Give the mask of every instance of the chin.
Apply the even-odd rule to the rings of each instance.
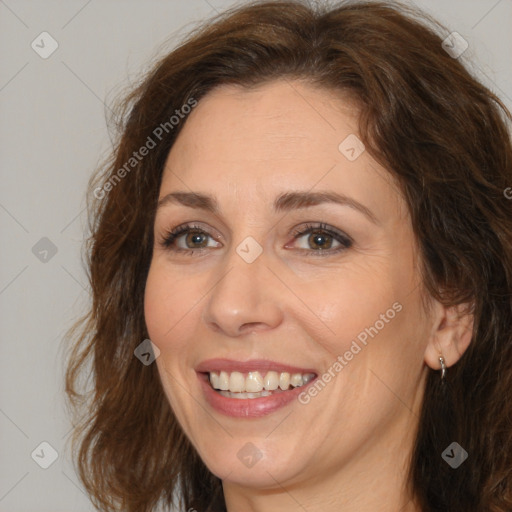
[[[304,478],[310,458],[307,449],[303,446],[299,448],[293,443],[283,443],[282,439],[277,438],[273,440],[264,437],[252,436],[237,436],[233,431],[233,437],[220,442],[197,433],[201,441],[196,448],[201,458],[210,471],[224,482],[229,482],[246,487],[263,488],[273,488],[278,487],[286,482],[299,481],[301,473]]]

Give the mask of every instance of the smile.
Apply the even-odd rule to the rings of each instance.
[[[278,393],[301,387],[314,379],[315,373],[298,373],[280,372],[271,370],[266,372],[252,371],[245,373],[237,371],[229,372],[225,371],[215,372],[209,372],[209,382],[212,388],[217,391],[223,396],[231,398],[242,399],[251,399],[269,396]]]
[[[316,380],[319,372],[311,368],[303,368],[268,360],[256,359],[245,361],[238,361],[227,359],[211,359],[202,362],[195,369],[206,402],[217,412],[227,416],[242,418],[256,418],[268,415],[294,402],[302,391]]]

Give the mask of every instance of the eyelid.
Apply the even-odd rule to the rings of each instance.
[[[295,240],[316,231],[323,232],[335,239],[341,246],[335,249],[321,249],[317,250],[311,249],[299,249],[299,251],[311,256],[326,256],[336,254],[351,247],[354,242],[352,238],[344,232],[323,222],[309,222],[295,227],[290,234]],[[190,248],[171,248],[176,240],[185,234],[196,231],[207,236],[220,243],[218,239],[222,239],[222,235],[218,236],[211,234],[208,228],[201,227],[200,222],[190,222],[181,224],[172,229],[165,232],[159,243],[166,250],[178,253],[188,253],[191,255],[197,253],[202,253],[212,247]]]
[[[339,247],[332,249],[323,249],[318,250],[310,249],[297,249],[306,256],[319,257],[325,257],[337,255],[353,246],[354,240],[344,232],[323,222],[318,223],[309,223],[303,224],[291,231],[295,241],[296,240],[312,233],[315,232],[325,233],[338,242]]]
[[[310,223],[302,224],[293,230],[291,234],[295,239],[309,233],[313,231],[322,231],[327,233],[335,237],[338,237],[343,239],[347,242],[353,243],[353,239],[349,235],[342,231],[323,222],[317,223]]]
[[[176,239],[190,232],[196,231],[199,233],[203,233],[218,242],[223,237],[220,235],[214,235],[206,228],[202,227],[200,222],[193,222],[195,221],[181,224],[169,230],[166,230],[160,240],[160,244],[164,249],[173,250],[169,247],[174,243]],[[201,250],[201,247],[196,249],[181,249],[182,250],[188,252]],[[180,252],[179,248],[174,251]]]

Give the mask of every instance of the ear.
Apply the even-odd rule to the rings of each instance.
[[[425,362],[430,367],[437,370],[441,368],[439,356],[442,355],[447,367],[454,365],[462,356],[468,347],[472,339],[474,322],[474,316],[472,312],[472,305],[465,304],[449,307],[444,306],[435,300],[433,307],[432,318],[432,331],[425,352]]]

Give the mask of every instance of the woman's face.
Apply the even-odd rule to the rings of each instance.
[[[217,89],[201,100],[187,120],[166,161],[154,229],[155,245],[145,293],[145,316],[150,338],[161,352],[156,362],[164,389],[178,421],[210,470],[224,480],[225,485],[275,488],[310,481],[322,482],[349,468],[371,482],[372,467],[381,472],[383,462],[400,471],[414,436],[426,370],[424,355],[431,327],[423,306],[416,248],[408,210],[390,175],[357,142],[357,111],[334,93],[297,82],[277,81],[249,90],[230,86]],[[166,241],[168,232],[187,225],[189,229]]]

